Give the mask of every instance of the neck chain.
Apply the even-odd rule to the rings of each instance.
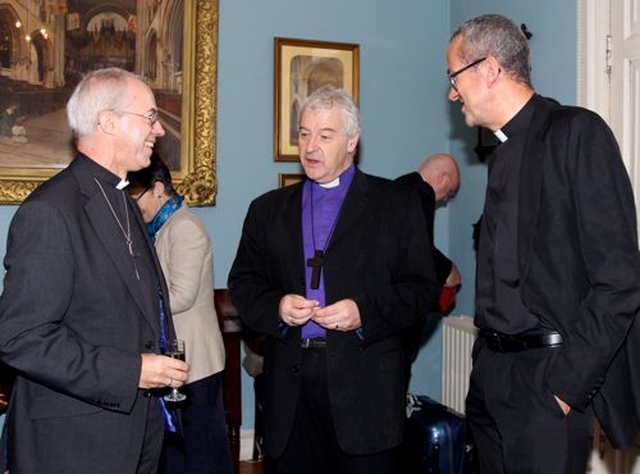
[[[130,219],[125,195],[122,190],[123,204],[126,221],[126,231],[117,215],[100,182],[94,176],[94,180],[99,188],[115,220],[119,227],[127,245],[128,251],[134,262],[134,267],[137,279],[140,280],[140,277],[136,263],[136,257],[133,251],[133,243],[131,237]]]
[[[310,194],[309,198],[311,225],[311,238],[314,251],[314,257],[307,259],[306,265],[312,268],[311,284],[310,289],[318,289],[320,284],[320,279],[323,263],[323,258],[334,231],[342,210],[342,203],[334,219],[323,246],[322,250],[318,249],[315,242],[315,227],[314,210],[313,189],[314,183],[310,183]]]

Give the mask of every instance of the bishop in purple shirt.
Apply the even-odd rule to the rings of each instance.
[[[348,92],[327,86],[312,93],[303,104],[298,122],[300,158],[307,180],[263,195],[252,201],[245,220],[240,243],[229,277],[229,286],[243,322],[251,329],[267,335],[264,375],[264,456],[268,471],[279,474],[395,474],[403,471],[399,451],[403,433],[405,405],[403,331],[421,321],[436,308],[438,288],[426,224],[418,196],[413,189],[387,179],[364,174],[353,162],[360,137],[360,121],[357,107]]]

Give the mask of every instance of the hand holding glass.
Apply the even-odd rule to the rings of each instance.
[[[182,340],[176,339],[174,340],[169,340],[167,344],[167,348],[165,354],[166,356],[184,361],[186,357],[185,354],[185,342]],[[186,395],[180,392],[179,392],[177,388],[172,387],[172,389],[170,393],[164,396],[164,400],[171,402],[178,402],[182,401],[186,399]]]

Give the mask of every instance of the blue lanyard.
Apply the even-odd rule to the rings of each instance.
[[[160,353],[163,354],[166,352],[167,342],[166,329],[165,325],[166,321],[166,313],[162,293],[159,289],[159,307],[160,329]]]
[[[159,308],[160,330],[160,340],[159,345],[160,353],[163,354],[166,352],[167,343],[166,328],[165,326],[166,316],[164,301],[161,291],[159,289]],[[177,433],[178,431],[176,424],[175,411],[167,408],[165,400],[160,396],[158,399],[160,403],[164,419],[165,429],[173,433]]]

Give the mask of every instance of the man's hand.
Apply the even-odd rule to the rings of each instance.
[[[281,300],[279,306],[279,316],[284,323],[290,326],[299,326],[305,324],[313,316],[314,312],[319,306],[319,301],[306,299],[302,296],[294,294],[287,294]]]
[[[187,381],[189,370],[189,366],[186,362],[166,356],[152,353],[142,353],[142,365],[139,383],[139,388],[146,389],[150,389],[166,387],[172,387],[176,388],[182,386]]]
[[[456,265],[452,263],[452,267],[450,272],[443,286],[450,287],[457,287],[461,284],[462,280],[462,276]]]
[[[6,409],[8,405],[9,399],[9,394],[5,393],[0,393],[0,414],[5,412]]]
[[[554,396],[554,397],[556,401],[562,410],[566,417],[566,415],[568,415],[571,409],[571,407],[565,402],[561,399],[555,395]]]
[[[315,311],[312,319],[319,325],[328,330],[333,330],[348,331],[357,329],[361,327],[361,320],[357,304],[352,299],[343,299],[323,308],[318,309]]]

